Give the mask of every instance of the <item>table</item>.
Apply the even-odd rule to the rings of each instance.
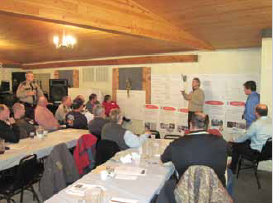
[[[48,133],[47,137],[42,140],[38,139],[37,136],[33,139],[29,138],[21,139],[19,143],[13,144],[7,144],[8,147],[10,147],[10,150],[6,150],[4,154],[0,155],[0,171],[7,169],[19,164],[20,159],[28,155],[33,154],[37,154],[37,158],[39,159],[49,155],[53,147],[61,143],[66,143],[69,148],[76,146],[77,141],[80,136],[84,134],[88,134],[89,132],[88,130],[72,129],[62,129],[64,130],[53,131],[55,132]]]
[[[166,180],[168,180],[174,171],[174,167],[172,164],[164,165],[162,164],[146,163],[145,166],[141,164],[139,165],[131,163],[129,164],[123,164],[119,162],[115,161],[121,156],[125,155],[126,153],[130,153],[134,151],[138,151],[138,149],[129,149],[115,155],[114,158],[108,161],[104,164],[100,166],[96,169],[92,171],[74,183],[75,184],[79,183],[83,183],[95,185],[99,185],[105,188],[107,193],[112,197],[117,197],[131,199],[137,199],[139,203],[148,203],[151,201],[155,194],[159,194],[160,189],[162,188]],[[112,178],[105,180],[101,180],[100,175],[100,170],[108,166],[115,167],[122,165],[126,165],[139,167],[143,167],[147,169],[147,174],[144,176],[140,176],[135,180],[124,180]],[[59,202],[57,203],[65,202],[74,203],[78,203],[78,198],[67,194],[65,189],[44,202],[47,203],[52,203]],[[161,152],[169,144],[170,140],[166,140],[158,141],[156,142],[161,142]]]

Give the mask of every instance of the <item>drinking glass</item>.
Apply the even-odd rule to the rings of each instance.
[[[35,136],[35,132],[30,132],[30,137],[32,140]]]
[[[44,135],[44,130],[42,126],[38,126],[36,129],[36,134],[39,139],[43,139]]]
[[[5,150],[5,140],[4,139],[0,139],[0,154],[4,154]]]
[[[95,187],[90,189],[85,192],[85,198],[84,196],[85,202],[86,203],[103,203],[104,197],[104,192],[102,188],[98,187]]]

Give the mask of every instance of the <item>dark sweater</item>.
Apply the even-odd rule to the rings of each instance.
[[[110,121],[107,119],[105,119],[101,117],[94,117],[94,119],[89,122],[88,126],[90,133],[94,135],[99,139],[101,138],[101,132],[104,125]]]
[[[20,119],[15,119],[16,123],[16,124],[19,128],[20,134],[20,139],[26,138],[29,137],[30,133],[31,132],[35,132],[36,130],[33,124],[31,124],[31,120],[27,118],[22,118]]]
[[[88,129],[87,122],[87,118],[82,113],[73,111],[71,112],[69,112],[66,116],[66,123],[69,119],[74,121],[72,126],[68,125],[68,127],[79,129]]]
[[[15,124],[9,125],[4,122],[5,121],[0,120],[0,138],[5,140],[5,142],[7,142],[18,143],[20,138],[20,134],[19,127]]]
[[[127,146],[125,142],[124,137],[126,130],[121,125],[114,122],[110,122],[106,124],[105,124],[102,130],[101,139],[104,140],[109,140],[114,142],[119,146],[120,150],[125,150],[129,148],[129,146]]]
[[[165,150],[163,154],[161,155],[161,159],[163,163],[170,161],[172,161],[175,167],[178,172],[180,177],[182,176],[184,172],[188,169],[189,166],[196,165],[204,165],[209,167],[213,169],[225,187],[225,173],[227,161],[227,144],[225,140],[221,137],[209,134],[206,134],[202,132],[202,134],[189,134],[171,142],[169,146]]]

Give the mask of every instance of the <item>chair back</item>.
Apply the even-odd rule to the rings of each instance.
[[[262,150],[259,157],[259,161],[268,160],[272,160],[272,138],[269,138],[266,142],[262,149]]]
[[[170,134],[166,134],[164,137],[164,139],[173,139],[171,140],[177,139],[181,137],[180,135]]]
[[[199,203],[218,202],[233,203],[232,199],[229,195],[216,174],[212,168],[206,166],[198,165],[193,165],[188,168],[182,176],[177,184],[174,192],[175,196],[176,202]]]
[[[120,149],[118,145],[114,142],[109,140],[99,140],[97,143],[97,147],[96,162],[96,166],[100,165],[104,163],[112,157],[118,152],[120,151]]]
[[[154,134],[156,139],[160,139],[160,135],[159,131],[155,130],[150,130],[150,131],[153,136]]]
[[[38,175],[39,167],[40,167],[37,159],[37,155],[35,154],[33,155],[29,155],[21,159],[18,166],[16,176],[16,180],[13,186],[15,191],[16,190],[19,189],[26,185],[34,183]]]
[[[95,168],[96,151],[96,147],[97,139],[94,135],[90,134],[84,134],[78,139],[76,147],[73,154],[78,170],[81,175],[89,173],[93,168]]]

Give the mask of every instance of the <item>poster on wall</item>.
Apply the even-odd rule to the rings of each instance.
[[[143,120],[144,108],[143,108],[146,102],[146,96],[145,91],[139,90],[134,90],[129,92],[129,95],[128,92],[125,90],[117,90],[117,103],[120,107],[122,111],[123,114],[128,118],[138,120]]]
[[[186,87],[183,85],[187,84],[183,81],[182,83],[182,81],[185,76],[180,74],[176,75],[172,74],[174,75],[152,75],[151,78],[151,103],[153,103],[165,106],[166,105],[181,107],[187,106],[187,101],[183,99],[181,92]]]
[[[145,130],[157,130],[159,126],[158,127],[159,119],[160,107],[159,105],[151,104],[146,104],[144,108],[145,108],[144,113],[144,124]]]
[[[176,134],[183,135],[186,130],[188,130],[188,110],[185,106],[184,108],[178,108],[177,111],[177,115],[176,130]]]
[[[161,106],[159,118],[159,131],[164,133],[165,134],[170,134],[174,133],[176,129],[177,115],[177,108],[172,106]]]
[[[210,116],[210,128],[218,129],[227,140],[235,131],[244,131],[245,127],[245,120],[242,120],[242,116],[244,109],[244,103],[247,99],[247,95],[245,95],[243,84],[247,81],[252,80],[256,82],[257,86],[257,91],[259,92],[259,75],[219,74],[206,74],[202,75],[196,74],[187,75],[183,74],[178,74],[176,75],[170,74],[152,75],[151,86],[152,86],[151,90],[152,102],[155,102],[162,107],[171,107],[177,109],[188,106],[187,101],[184,100],[181,94],[181,90],[184,88],[188,94],[192,89],[192,80],[196,77],[201,80],[201,88],[203,89],[205,96],[204,112]],[[158,130],[169,134],[171,130],[168,127],[170,123],[175,123],[177,129],[170,133],[183,133],[183,129],[187,124],[187,114],[177,111],[177,116],[171,117],[163,111],[160,113],[159,126]],[[167,116],[171,120],[167,121]],[[175,117],[177,121],[173,121]]]

